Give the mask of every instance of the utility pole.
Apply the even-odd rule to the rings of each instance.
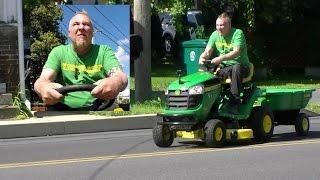
[[[151,7],[150,0],[134,0],[133,21],[134,19],[134,33],[142,37],[142,43],[143,47],[140,56],[136,59],[134,63],[135,79],[135,98],[137,102],[142,102],[151,98],[152,87],[151,86]]]

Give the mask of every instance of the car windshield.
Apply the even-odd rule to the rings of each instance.
[[[204,25],[203,21],[203,17],[201,13],[197,13],[199,14],[195,14],[195,17],[199,26]]]
[[[163,12],[165,13],[159,13],[159,19],[160,19],[162,23],[166,23],[170,22],[172,18],[169,13]]]

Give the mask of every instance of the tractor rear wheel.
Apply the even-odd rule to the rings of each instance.
[[[299,113],[297,117],[296,116],[295,126],[295,130],[298,136],[306,136],[308,134],[310,126],[309,118],[303,113]]]
[[[156,145],[160,147],[168,147],[173,143],[174,137],[173,133],[169,128],[167,125],[160,125],[158,124],[153,127],[153,139]]]
[[[256,107],[252,110],[250,120],[250,127],[251,127],[253,131],[254,139],[259,142],[268,142],[271,138],[273,134],[274,126],[274,117],[272,112],[269,107],[265,106],[259,106],[257,107]]]
[[[226,139],[226,129],[224,124],[221,120],[215,119],[211,120],[209,120],[205,125],[204,129],[205,133],[205,143],[207,147],[220,147],[222,146]]]

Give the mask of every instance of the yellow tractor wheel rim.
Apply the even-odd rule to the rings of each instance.
[[[214,133],[215,137],[216,142],[217,141],[221,141],[222,140],[223,132],[221,127],[217,127],[215,131],[215,135]]]
[[[272,126],[272,121],[270,116],[269,115],[265,115],[263,119],[263,129],[265,133],[270,133]]]
[[[302,127],[303,131],[307,131],[308,129],[309,124],[307,118],[303,118],[302,123]]]

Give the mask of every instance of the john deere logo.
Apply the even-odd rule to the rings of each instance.
[[[181,94],[180,90],[176,90],[175,93],[175,95],[180,95]]]

